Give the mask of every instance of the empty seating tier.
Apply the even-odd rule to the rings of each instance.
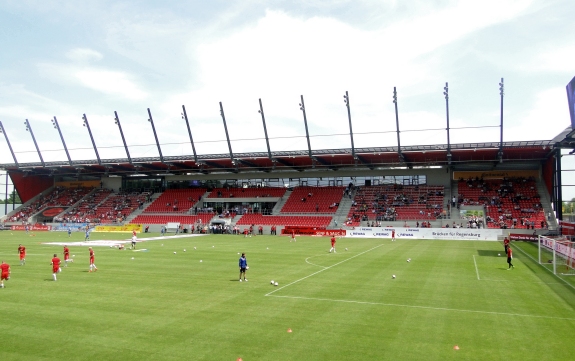
[[[194,188],[192,189],[168,189],[163,193],[142,212],[145,213],[163,213],[167,212],[186,213],[193,207],[206,192],[206,188]]]
[[[293,226],[322,227],[327,227],[330,223],[333,217],[329,216],[266,216],[259,214],[249,214],[247,215],[243,215],[236,223],[236,225],[260,225]]]
[[[202,213],[204,214],[192,215],[181,215],[177,214],[171,215],[139,215],[134,218],[130,223],[135,224],[160,224],[175,223],[179,223],[183,225],[187,225],[199,223],[208,223],[215,214],[209,213]]]
[[[299,187],[295,188],[281,210],[281,213],[334,213],[336,212],[343,195],[345,187],[338,187],[331,186],[327,187]]]

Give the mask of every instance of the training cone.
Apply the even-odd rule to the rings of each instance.
[[[288,328],[287,332],[289,333],[293,333],[292,332],[291,328]]]
[[[459,350],[459,346],[456,345],[452,348],[455,350]]]

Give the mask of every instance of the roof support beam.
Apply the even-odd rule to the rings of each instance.
[[[260,110],[258,111],[261,115],[263,126],[266,142],[268,154],[269,159],[272,160],[272,158],[269,141],[264,113],[262,103],[261,98],[259,98],[259,102]]]
[[[300,169],[293,164],[281,158],[274,158],[274,161],[283,165],[291,168],[295,170],[299,170]]]
[[[446,104],[446,115],[447,129],[446,127],[447,133],[447,157],[448,165],[451,165],[452,157],[451,151],[450,134],[449,112],[449,99],[448,88],[448,84],[446,81],[445,85],[443,95],[444,93]]]
[[[149,117],[148,121],[151,123],[153,132],[157,146],[160,158],[160,160],[163,164],[164,160],[161,149],[160,144],[158,139],[157,134],[151,113],[150,108],[147,108],[147,110]]]
[[[400,138],[399,122],[398,117],[398,103],[396,87],[394,87],[393,97],[393,101],[395,110],[396,130],[397,136],[397,151],[400,162],[405,162],[405,159],[401,149]]]
[[[64,149],[68,159],[69,165],[72,166],[72,161],[68,150],[60,128],[57,119],[55,115],[52,120],[52,123],[55,129],[57,129],[61,139]]]
[[[27,118],[24,123],[26,127],[26,131],[30,131],[29,132],[31,135],[38,154],[43,168],[44,166],[45,168],[45,163],[42,156],[37,143],[30,124]]]
[[[500,139],[499,150],[498,154],[499,162],[502,163],[503,161],[503,111],[504,101],[503,103],[504,97],[504,78],[501,78],[501,82],[499,83],[500,97]]]
[[[220,114],[222,118],[226,136],[228,146],[229,150],[230,158],[233,164],[235,164],[235,162],[233,154],[230,140],[227,126],[224,112],[222,102],[219,102],[220,110]]]
[[[300,111],[301,110],[303,114],[305,128],[306,134],[307,143],[308,147],[308,154],[310,158],[313,158],[311,149],[309,133],[308,129],[306,112],[305,107],[303,95],[301,95]]]
[[[87,129],[89,133],[90,138],[93,145],[94,150],[97,158],[98,164],[101,165],[101,160],[96,146],[95,141],[92,134],[91,129],[88,122],[86,114],[83,114],[83,127],[84,125]]]
[[[1,120],[0,122],[0,133],[3,133],[4,135],[10,151],[15,163],[16,167],[19,167],[18,162],[12,147],[7,135],[7,134],[3,126]],[[7,172],[6,174],[8,174]],[[7,214],[6,212],[5,214]]]
[[[182,118],[185,119],[188,132],[190,140],[192,147],[194,157],[194,161],[197,162],[197,155],[193,139],[189,123],[185,107],[186,106],[182,105],[183,112],[182,113]]]
[[[132,161],[124,135],[121,125],[118,115],[116,111],[114,111],[115,119],[115,124],[118,126],[121,136],[125,149],[129,163],[132,164]]]
[[[366,166],[370,169],[373,170],[374,168],[374,166],[370,163],[365,160],[361,155],[357,154],[356,155],[356,159],[362,163],[362,164]]]
[[[351,144],[351,149],[354,160],[357,160],[355,153],[354,143],[352,125],[351,115],[350,106],[350,102],[349,98],[348,91],[346,91],[344,96],[344,100],[347,110],[349,125]]]

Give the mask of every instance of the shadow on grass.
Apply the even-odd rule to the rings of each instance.
[[[517,241],[513,242],[514,250],[518,250],[520,252],[514,252],[515,255],[520,255],[524,265],[534,273],[542,282],[546,282],[552,279],[561,281],[554,284],[548,284],[549,288],[555,292],[560,297],[566,301],[571,307],[575,308],[575,286],[572,281],[569,281],[555,275],[547,270],[545,270],[543,266],[537,263],[537,256],[538,248],[537,244],[530,242]]]
[[[504,253],[504,250],[499,251],[491,250],[477,250],[477,252],[479,256],[494,257],[501,257],[497,255]]]

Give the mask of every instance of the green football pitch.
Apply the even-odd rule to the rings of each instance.
[[[12,274],[4,289],[0,289],[0,360],[274,360],[567,360],[573,358],[575,326],[575,277],[559,278],[535,262],[536,245],[513,242],[515,269],[508,271],[502,244],[498,242],[360,239],[340,238],[337,243],[337,253],[329,253],[329,238],[300,237],[292,244],[287,237],[216,235],[157,239],[139,243],[135,251],[95,245],[97,272],[88,273],[88,246],[70,246],[74,261],[58,275],[58,281],[52,281],[50,261],[55,252],[62,258],[62,246],[42,244],[46,242],[75,242],[83,240],[83,233],[34,233],[2,231],[0,235],[0,258],[11,265]],[[238,282],[238,258],[245,251],[248,261],[247,282]],[[92,240],[128,239],[130,234],[92,233]],[[17,248],[20,242],[27,248],[26,266],[19,266]],[[159,234],[142,234],[141,239]]]

